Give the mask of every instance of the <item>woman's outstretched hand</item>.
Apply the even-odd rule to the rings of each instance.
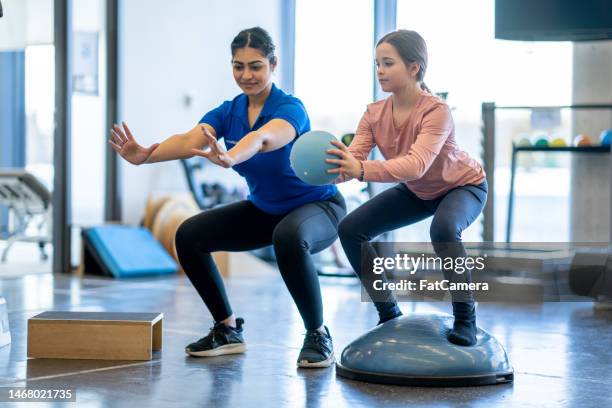
[[[338,149],[331,149],[327,150],[327,153],[338,156],[338,159],[326,159],[325,162],[338,165],[339,167],[327,170],[328,173],[344,174],[352,178],[359,178],[361,171],[361,163],[353,156],[345,145],[339,141],[334,140],[330,142]]]
[[[149,158],[152,153],[160,144],[156,143],[147,148],[140,145],[136,142],[130,130],[125,122],[122,122],[123,129],[115,124],[111,130],[111,138],[109,141],[110,146],[122,157],[131,164],[138,165],[144,163]]]
[[[204,125],[201,125],[201,128],[204,135],[208,142],[209,151],[205,151],[198,149],[191,149],[192,154],[202,157],[207,159],[213,163],[225,168],[230,168],[236,164],[236,160],[226,151],[222,148],[220,144],[217,140],[208,130]]]

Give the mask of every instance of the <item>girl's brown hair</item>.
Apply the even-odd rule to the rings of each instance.
[[[417,63],[420,68],[416,78],[420,83],[421,89],[431,93],[430,89],[426,86],[423,80],[426,72],[428,59],[427,52],[427,47],[424,39],[415,31],[401,29],[387,34],[378,41],[377,46],[383,43],[389,43],[396,49],[402,60],[407,67],[412,63]]]

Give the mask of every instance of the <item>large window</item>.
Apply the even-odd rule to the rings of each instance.
[[[25,169],[49,190],[53,191],[53,152],[55,72],[55,61],[53,0],[2,0],[4,15],[0,21],[0,168],[21,171]],[[28,209],[32,214],[31,218],[16,210],[17,202],[12,202],[13,210],[9,211],[0,202],[0,254],[6,249],[6,261],[0,264],[1,273],[48,272],[52,269],[49,260],[40,255],[52,253],[42,243],[50,241],[51,227],[51,212],[42,210],[42,206],[32,205]],[[36,243],[40,241],[45,251],[41,251]]]
[[[418,31],[427,42],[429,59],[425,82],[435,92],[448,92],[448,102],[453,110],[457,139],[461,147],[477,159],[481,157],[481,103],[487,101],[500,105],[562,105],[571,103],[572,71],[572,44],[567,42],[515,42],[494,39],[494,0],[432,0],[428,1],[398,0],[397,27]],[[517,174],[517,195],[513,240],[518,241],[569,240],[569,162],[566,157],[551,157],[535,156],[525,159]],[[498,118],[498,127],[495,178],[496,183],[495,202],[495,240],[504,240],[511,142],[524,137],[537,138],[544,130],[532,128],[529,113],[520,115],[508,115]],[[550,130],[550,137],[564,137],[568,143],[571,139],[571,123],[563,121],[563,125]],[[404,232],[403,237],[415,240],[427,239],[427,225]],[[464,240],[480,239],[480,223],[475,223],[464,234]],[[534,215],[541,214],[544,208],[548,216],[534,219]]]
[[[53,190],[53,142],[54,122],[53,113],[55,108],[54,103],[55,90],[54,85],[55,63],[54,56],[55,50],[53,45],[28,45],[25,50],[25,79],[26,109],[26,169],[37,176],[49,190]]]
[[[373,102],[373,93],[374,56],[373,43],[374,35],[373,0],[364,0],[356,2],[351,0],[296,0],[295,88],[295,95],[302,100],[309,114],[312,129],[329,131],[339,138],[346,133],[354,133],[367,105]],[[367,199],[367,194],[363,192],[365,184],[355,180],[338,185],[345,198],[349,212]],[[350,18],[338,18],[350,15]]]
[[[354,133],[367,105],[373,102],[374,51],[373,47],[374,33],[374,0],[336,0],[332,1],[318,0],[296,0],[295,62],[295,95],[302,100],[309,114],[312,129],[329,131],[339,138],[346,133]],[[355,180],[340,184],[339,188],[345,197],[349,212],[367,199],[367,194],[363,192],[365,184]],[[344,265],[349,265],[342,250],[324,252],[320,257],[334,264],[332,253],[341,258]]]
[[[373,0],[354,1],[350,0],[296,0],[295,93],[304,103],[310,116],[313,129],[327,130],[339,136],[345,133],[354,132],[367,104],[373,101]]]

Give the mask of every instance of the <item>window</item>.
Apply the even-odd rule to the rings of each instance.
[[[295,89],[296,96],[302,100],[310,116],[312,128],[329,131],[339,137],[343,134],[354,132],[367,105],[373,101],[373,72],[374,67],[373,36],[373,0],[355,2],[351,0],[298,0],[296,4]],[[344,15],[348,18],[337,18]]]
[[[495,40],[494,35],[494,0],[432,0],[425,2],[410,0],[398,0],[397,27],[418,31],[427,42],[429,58],[425,81],[433,92],[448,92],[448,102],[453,111],[457,139],[462,149],[479,159],[481,154],[481,103],[488,101],[501,105],[562,105],[571,103],[572,85],[572,45],[568,42],[522,42]],[[569,222],[568,185],[570,176],[566,157],[533,157],[530,166],[520,166],[516,182],[517,192],[515,224],[513,237],[515,241],[569,240]],[[504,240],[511,142],[525,136],[536,138],[541,130],[531,129],[529,112],[525,114],[497,118],[498,127],[495,177],[496,183],[495,240]],[[480,239],[480,224],[476,222],[463,234],[466,241]],[[542,216],[537,224],[527,215],[539,213],[542,208],[555,216],[545,217],[552,222],[543,226]],[[404,236],[428,240],[427,229],[408,231]],[[551,137],[563,136],[570,142],[571,124],[567,123]],[[542,185],[551,186],[545,189],[537,187]]]

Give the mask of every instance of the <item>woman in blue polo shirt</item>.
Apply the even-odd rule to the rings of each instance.
[[[297,137],[310,130],[309,118],[303,105],[298,99],[285,93],[273,84],[271,76],[277,64],[272,41],[266,30],[257,27],[241,31],[233,40],[231,47],[234,78],[243,93],[204,115],[199,124],[187,133],[175,135],[148,148],[138,145],[125,123],[122,128],[115,124],[109,144],[125,159],[132,164],[151,163],[199,155],[222,167],[232,168],[246,179],[250,193],[247,200],[207,210],[185,221],[177,231],[175,243],[180,263],[216,321],[208,335],[186,347],[186,353],[195,356],[212,356],[244,352],[243,319],[234,317],[222,280],[211,254],[216,251],[246,251],[273,244],[280,271],[303,319],[307,332],[298,360],[299,367],[328,367],[334,360],[332,341],[327,327],[323,325],[322,301],[318,279],[311,255],[326,248],[336,240],[338,223],[346,213],[345,201],[334,185],[312,186],[301,181],[291,169],[289,159],[291,148]],[[218,142],[222,137],[225,144],[224,150]]]

